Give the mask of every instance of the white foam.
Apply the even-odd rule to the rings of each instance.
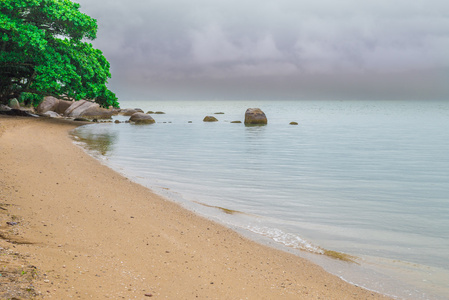
[[[272,228],[255,226],[248,226],[247,229],[252,232],[268,237],[272,239],[277,242],[289,247],[296,249],[308,251],[314,253],[320,254],[324,254],[323,250],[317,246],[314,245],[308,241],[296,235],[289,233],[287,233],[281,230],[276,228]]]

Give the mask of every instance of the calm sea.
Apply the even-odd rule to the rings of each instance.
[[[98,124],[80,127],[75,131],[76,138],[90,153],[115,170],[200,214],[218,221],[254,239],[311,259],[345,280],[376,291],[406,299],[449,299],[449,102],[423,101],[139,101],[121,103],[121,107],[166,112],[153,115],[156,125]],[[260,107],[268,117],[268,126],[247,127],[230,121],[244,120],[245,110],[250,107]],[[356,263],[344,262],[322,255],[327,249],[354,256]],[[201,120],[207,115],[214,115],[220,121],[207,124]],[[299,122],[297,126],[288,124],[292,121]],[[116,117],[123,121],[130,117]]]

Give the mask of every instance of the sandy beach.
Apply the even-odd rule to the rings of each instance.
[[[149,298],[164,299],[388,299],[384,296],[350,284],[326,272],[320,267],[302,258],[255,243],[220,225],[199,216],[153,193],[148,189],[131,181],[103,165],[73,144],[68,132],[81,124],[68,121],[0,116],[0,205],[2,268],[22,270],[29,278],[26,285],[40,297],[51,299],[145,299]],[[0,298],[6,298],[7,282],[1,281]],[[7,262],[6,256],[15,256]]]

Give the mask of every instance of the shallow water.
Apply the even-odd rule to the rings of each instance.
[[[334,273],[351,282],[388,294],[413,299],[445,299],[449,297],[449,102],[363,101],[202,101],[194,102],[172,101],[123,102],[121,107],[139,107],[145,110],[164,111],[165,115],[153,115],[157,124],[142,126],[127,124],[98,124],[81,127],[75,131],[78,138],[90,152],[112,168],[199,213],[210,217],[262,240],[272,240],[275,245],[304,250],[299,254],[319,253],[327,249],[356,256],[360,267],[337,262],[312,254],[312,258]],[[249,127],[229,122],[243,119],[247,107],[260,107],[268,117],[268,126]],[[220,120],[215,123],[201,122],[205,115],[213,115]],[[241,212],[234,214],[214,206]],[[298,126],[288,125],[292,121],[299,122]],[[116,117],[124,121],[128,117]]]

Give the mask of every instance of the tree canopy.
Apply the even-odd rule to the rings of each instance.
[[[87,40],[92,40],[96,39],[97,25],[96,20],[84,14],[79,11],[80,5],[67,0],[0,0],[0,102],[4,103],[13,98],[18,98],[23,93],[28,93],[32,95],[49,95],[64,99],[92,99],[104,106],[118,106],[117,97],[105,86],[111,75],[109,70],[110,66],[100,50],[94,48]]]

